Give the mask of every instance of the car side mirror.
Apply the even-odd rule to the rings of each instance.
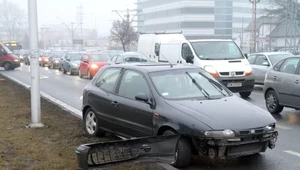
[[[70,61],[70,59],[65,59],[68,61]]]
[[[248,54],[245,53],[244,55],[246,59],[247,58],[248,60]]]
[[[267,62],[263,62],[262,65],[265,66],[269,66],[271,65]]]
[[[190,55],[186,57],[186,62],[189,63],[193,64],[194,63],[193,60],[194,57],[191,55]]]
[[[83,60],[84,63],[89,63],[89,61],[87,60]]]
[[[148,103],[149,103],[149,99],[147,95],[144,93],[138,93],[135,97],[136,100],[142,101]]]

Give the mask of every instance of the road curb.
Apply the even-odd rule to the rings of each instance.
[[[57,105],[67,111],[74,116],[82,120],[81,111],[61,101],[57,99],[46,93],[40,91],[40,95],[45,99]],[[6,75],[2,73],[0,74],[2,75],[8,79],[9,79],[14,82],[24,87],[29,90],[31,89],[31,86],[11,76]]]

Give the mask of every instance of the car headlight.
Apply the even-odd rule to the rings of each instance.
[[[39,58],[39,62],[40,61],[43,59]]]
[[[59,61],[57,60],[55,60],[55,63],[59,63]]]
[[[97,66],[99,65],[93,64],[92,63],[91,68],[95,69],[99,67]]]
[[[265,127],[266,131],[271,131],[275,130],[276,126],[275,124],[270,124],[272,125],[269,125]]]
[[[245,70],[246,76],[250,76],[252,73],[252,69],[251,65],[247,64],[246,66],[245,64]]]
[[[215,77],[219,77],[219,75],[216,69],[212,66],[206,65],[208,66],[204,66],[204,70],[211,74],[211,75]]]
[[[50,60],[46,58],[45,61],[48,62]]]
[[[21,56],[20,55],[20,59],[23,59],[25,57]]]
[[[207,131],[204,133],[206,137],[211,138],[231,138],[235,137],[235,132],[231,130],[227,129],[228,130],[218,131]]]
[[[71,64],[75,67],[77,67],[79,65],[75,63]]]
[[[15,63],[16,62],[20,61],[18,59],[14,59]]]

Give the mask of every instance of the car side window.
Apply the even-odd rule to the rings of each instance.
[[[285,61],[286,60],[281,60],[283,61],[280,61],[275,65],[273,69],[276,71],[279,71],[282,65]]]
[[[82,57],[82,61],[87,61],[88,60],[88,56],[87,55],[83,55]]]
[[[134,71],[128,70],[127,70],[124,75],[121,81],[118,93],[120,96],[135,100],[135,96],[140,93],[143,93],[149,96],[150,94],[150,90],[146,80],[144,78],[141,74]]]
[[[121,72],[121,69],[119,68],[110,68],[106,70],[105,70],[98,80],[97,79],[96,86],[98,87],[103,90],[104,90],[108,92],[113,92],[119,76]]]
[[[295,74],[296,72],[297,67],[300,59],[298,58],[289,58],[291,59],[287,59],[282,65],[280,69],[280,72],[291,74]]]
[[[256,56],[257,55],[249,55],[248,58],[248,60],[250,64],[254,64],[254,63]]]
[[[264,61],[265,62],[268,62],[267,58],[265,58],[267,57],[263,55],[259,55],[256,57],[255,64],[255,65],[259,65],[263,66]]]
[[[115,63],[122,63],[122,61],[123,57],[119,55],[117,58]]]
[[[192,56],[193,55],[191,50],[188,44],[187,43],[183,43],[185,44],[182,44],[182,49],[181,54],[182,52],[181,56],[182,54],[182,58],[186,60],[187,56]]]

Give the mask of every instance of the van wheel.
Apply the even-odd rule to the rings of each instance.
[[[11,66],[12,65],[8,62],[5,62],[3,65],[3,66],[6,71],[10,70]]]
[[[190,165],[191,159],[192,159],[191,144],[189,140],[185,137],[181,137],[178,141],[176,146],[175,159],[173,163],[172,161],[172,166],[173,166],[177,168],[184,168]],[[177,133],[171,130],[166,130],[163,134],[165,136],[170,135],[174,135]]]
[[[247,98],[251,95],[251,91],[249,92],[241,92],[239,93],[242,98]]]

